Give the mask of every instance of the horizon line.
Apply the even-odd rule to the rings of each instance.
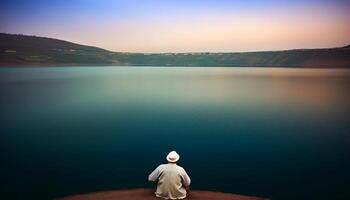
[[[349,46],[350,46],[350,44],[345,44],[341,46],[326,47],[312,48],[300,48],[284,49],[264,50],[233,51],[193,51],[173,52],[141,52],[133,51],[135,52],[123,51],[118,51],[112,50],[102,47],[87,44],[83,44],[76,42],[63,39],[45,36],[37,35],[32,35],[20,33],[19,33],[0,32],[0,34],[15,35],[41,38],[57,40],[74,44],[79,45],[97,48],[114,53],[135,54],[187,54],[203,54],[207,53],[211,54],[215,54],[236,53],[248,53],[269,52],[276,52],[289,51],[306,50],[327,49],[345,48]]]

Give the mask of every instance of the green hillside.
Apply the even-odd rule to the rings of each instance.
[[[298,50],[276,51],[237,53],[182,53],[152,54],[130,53],[120,53],[108,51],[100,48],[89,46],[81,45],[61,40],[41,37],[0,33],[0,66],[30,65],[108,65],[125,66],[129,65],[138,66],[218,66],[261,67],[267,66],[270,67],[350,67],[350,50],[349,46],[340,48],[318,49],[304,49]]]
[[[72,64],[77,65],[109,65],[114,60],[110,55],[115,53],[100,48],[82,45],[77,44],[61,40],[41,37],[20,35],[6,34],[0,33],[0,64],[5,65],[34,65],[41,64],[45,65],[49,64],[56,65],[68,65]]]

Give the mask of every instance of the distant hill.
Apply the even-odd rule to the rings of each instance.
[[[77,44],[61,40],[42,37],[19,35],[0,33],[0,65],[91,65],[111,65],[113,60],[110,55],[114,53],[100,48]]]
[[[279,51],[251,52],[243,53],[167,53],[153,54],[131,53],[118,53],[95,47],[77,44],[61,40],[42,37],[19,35],[0,33],[0,66],[37,65],[104,65],[127,66],[131,65],[136,66],[210,66],[255,67],[330,67],[341,67],[350,68],[350,45],[338,48],[318,49],[306,49]]]

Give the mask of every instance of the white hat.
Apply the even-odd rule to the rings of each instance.
[[[179,153],[178,155],[176,151],[172,151],[167,155],[166,159],[168,159],[166,160],[173,163],[178,161],[180,158]]]

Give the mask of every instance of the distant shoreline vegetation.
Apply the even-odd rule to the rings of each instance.
[[[350,68],[350,45],[345,47],[318,49],[301,49],[278,51],[245,52],[229,53],[211,53],[207,52],[199,53],[126,53],[109,51],[101,48],[77,44],[61,40],[42,37],[0,33],[0,66],[84,66],[180,66],[188,66],[193,67],[197,66],[210,67],[311,67],[334,68]]]

